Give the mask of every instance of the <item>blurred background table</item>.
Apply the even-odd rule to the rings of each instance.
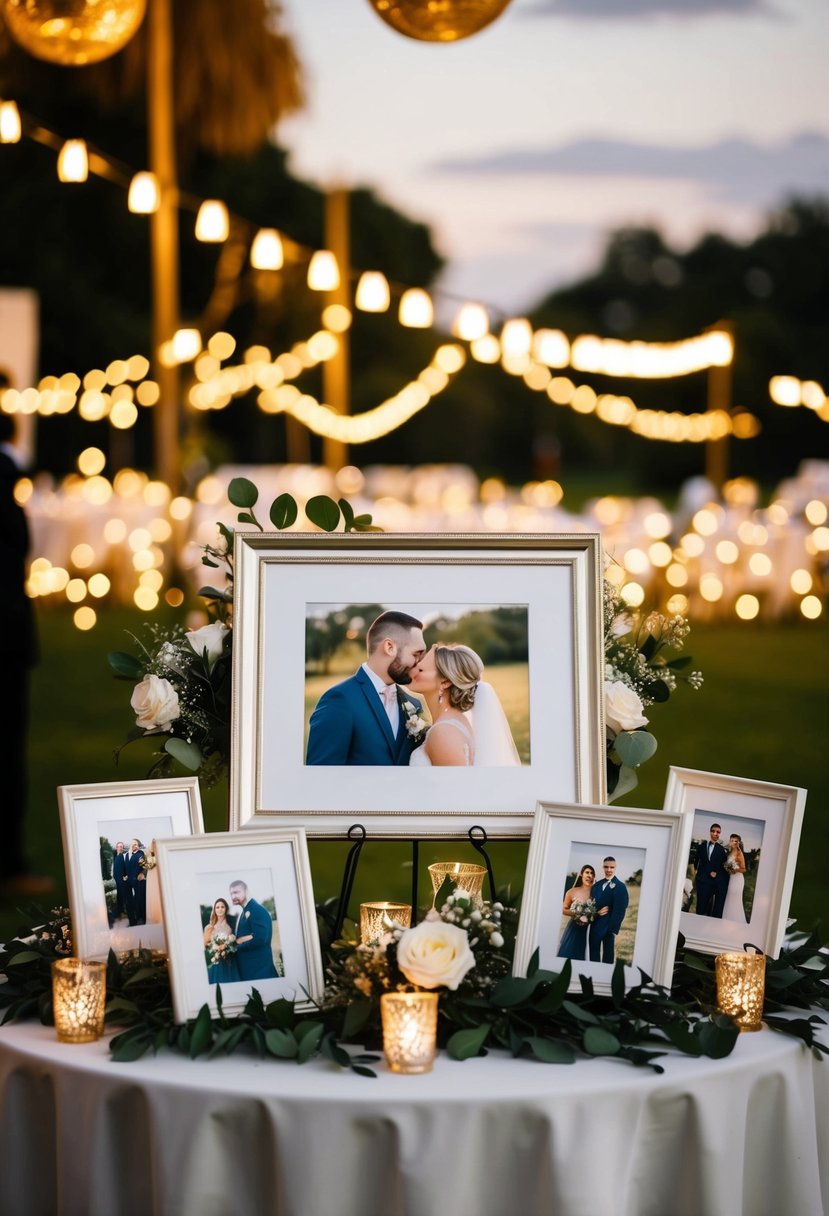
[[[237,1057],[195,1062],[166,1053],[122,1065],[110,1061],[107,1044],[62,1045],[50,1028],[24,1024],[0,1029],[0,1212],[7,1216],[327,1216],[432,1216],[442,1210],[460,1216],[611,1213],[615,1216],[821,1216],[829,1202],[829,1146],[822,1131],[829,1123],[829,1063],[817,1060],[798,1042],[768,1030],[741,1037],[731,1057],[717,1061],[670,1055],[663,1075],[608,1060],[583,1060],[568,1068],[495,1055],[458,1064],[441,1055],[430,1075],[392,1076],[380,1062],[373,1081],[317,1061],[301,1066]]]

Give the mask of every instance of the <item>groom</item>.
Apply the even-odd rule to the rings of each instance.
[[[591,961],[615,963],[615,939],[619,932],[628,907],[629,899],[627,887],[616,875],[616,860],[611,855],[603,859],[603,869],[604,877],[594,884],[591,894],[596,903],[598,916],[591,924],[589,934],[589,956]]]
[[[367,633],[367,659],[353,676],[325,692],[311,715],[306,761],[307,765],[341,765],[358,766],[407,765],[415,743],[407,728],[407,717],[420,715],[421,703],[407,694],[404,699],[414,707],[410,715],[403,713],[398,685],[411,683],[411,671],[423,658],[425,651],[422,622],[402,611],[386,611],[374,620]]]
[[[230,884],[229,890],[232,903],[239,911],[236,927],[237,958],[240,977],[243,981],[270,979],[278,977],[273,960],[272,944],[273,926],[270,915],[262,905],[248,896],[248,885],[239,879]]]
[[[722,919],[730,874],[724,868],[728,853],[720,841],[722,829],[720,823],[712,823],[709,829],[709,840],[699,842],[694,863],[696,874],[696,889],[697,895],[696,910],[698,914]]]

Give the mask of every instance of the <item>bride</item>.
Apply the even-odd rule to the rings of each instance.
[[[466,766],[487,767],[517,765],[521,763],[505,714],[495,690],[481,679],[484,669],[481,659],[470,647],[459,644],[434,645],[411,673],[410,689],[425,700],[432,722],[423,744],[412,753],[409,766]]]
[[[741,836],[733,832],[729,839],[729,850],[728,857],[725,863],[725,868],[729,875],[726,898],[722,915],[723,919],[747,923],[743,900],[746,865]]]

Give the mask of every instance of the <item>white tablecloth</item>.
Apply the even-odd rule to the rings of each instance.
[[[817,1061],[802,1044],[768,1030],[741,1036],[731,1057],[716,1062],[671,1055],[664,1076],[608,1060],[588,1060],[561,1067],[496,1054],[458,1064],[440,1055],[431,1074],[407,1077],[389,1074],[381,1062],[373,1081],[316,1060],[307,1065],[236,1057],[194,1062],[167,1052],[126,1065],[111,1062],[106,1044],[62,1045],[49,1028],[24,1024],[0,1029],[0,1213],[4,1216],[511,1216],[820,1216],[829,1200],[829,1060]]]

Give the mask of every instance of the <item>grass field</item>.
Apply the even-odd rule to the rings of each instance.
[[[822,917],[822,936],[829,939],[829,918],[825,913],[829,774],[824,760],[829,658],[824,625],[721,625],[695,628],[688,647],[707,682],[697,694],[683,686],[667,705],[654,707],[650,715],[660,750],[642,769],[639,787],[622,800],[627,806],[662,806],[669,764],[807,787],[809,794],[791,904],[792,913],[806,928]],[[116,768],[112,754],[134,721],[129,705],[131,685],[114,679],[106,663],[109,649],[132,649],[126,630],[140,631],[140,615],[123,609],[102,613],[98,626],[89,633],[78,633],[68,616],[56,611],[40,613],[42,659],[32,676],[32,723],[29,747],[30,798],[27,828],[29,851],[34,868],[57,879],[56,901],[65,901],[63,862],[56,797],[57,785],[143,778],[150,764],[151,741],[130,745]],[[407,844],[365,845],[349,910],[355,915],[363,899],[409,899],[413,853]],[[316,899],[338,896],[348,843],[319,841],[311,849]],[[497,885],[521,890],[527,845],[501,842],[490,847]],[[421,903],[430,886],[425,867],[433,860],[479,860],[470,846],[421,841],[418,852],[418,878]],[[0,941],[31,921],[33,908],[6,896],[0,906]],[[227,789],[222,786],[202,792],[207,830],[227,827]]]

